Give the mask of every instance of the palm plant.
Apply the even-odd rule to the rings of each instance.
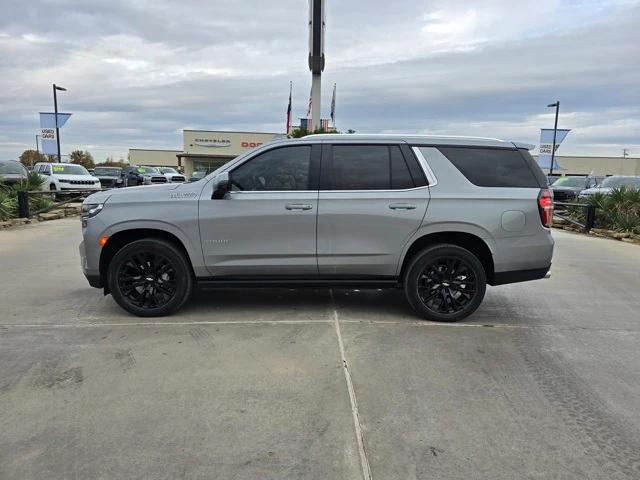
[[[0,189],[0,220],[6,220],[15,217],[16,212],[17,208],[17,201],[15,196],[11,190],[3,186]]]

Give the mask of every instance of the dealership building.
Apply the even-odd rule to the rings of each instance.
[[[202,130],[183,130],[183,150],[129,149],[129,163],[133,165],[156,166],[167,166],[177,168],[183,171],[188,178],[195,171],[203,170],[210,172],[241,154],[263,144],[279,138],[284,138],[284,134],[256,132],[208,131]]]

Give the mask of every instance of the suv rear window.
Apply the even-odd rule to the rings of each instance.
[[[485,187],[509,187],[540,188],[541,186],[528,163],[521,153],[516,149],[483,148],[469,147],[438,147],[441,153],[450,160],[453,165],[474,185]]]

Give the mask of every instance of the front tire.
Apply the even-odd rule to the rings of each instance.
[[[111,292],[116,302],[125,310],[140,317],[157,317],[169,315],[178,310],[189,298],[193,289],[193,276],[186,256],[174,245],[166,241],[158,239],[143,239],[127,244],[116,253],[109,265],[107,281]]]
[[[407,269],[404,280],[404,287],[406,298],[414,310],[425,319],[441,322],[453,322],[461,320],[472,314],[480,306],[486,291],[486,273],[481,262],[473,253],[459,246],[450,244],[441,244],[429,247],[416,254]]]

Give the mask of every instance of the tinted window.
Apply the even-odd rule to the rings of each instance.
[[[428,185],[427,179],[425,174],[418,162],[416,157],[408,145],[402,145],[401,149],[403,153],[412,177],[415,187],[419,187]]]
[[[367,145],[333,145],[333,157],[331,173],[331,190],[383,190],[390,189],[390,165],[389,148],[385,145],[377,146]]]
[[[293,146],[271,150],[257,156],[235,169],[232,173],[232,190],[255,191],[286,191],[309,190],[310,159],[311,146]]]
[[[437,147],[472,184],[485,187],[521,187],[540,188],[539,182],[525,159],[518,150],[486,148],[451,147]]]
[[[521,154],[529,166],[537,180],[540,188],[547,188],[549,184],[549,180],[542,170],[539,165],[527,149],[519,149]]]
[[[406,189],[414,187],[414,183],[406,162],[398,146],[390,146],[391,162],[391,189]]]

